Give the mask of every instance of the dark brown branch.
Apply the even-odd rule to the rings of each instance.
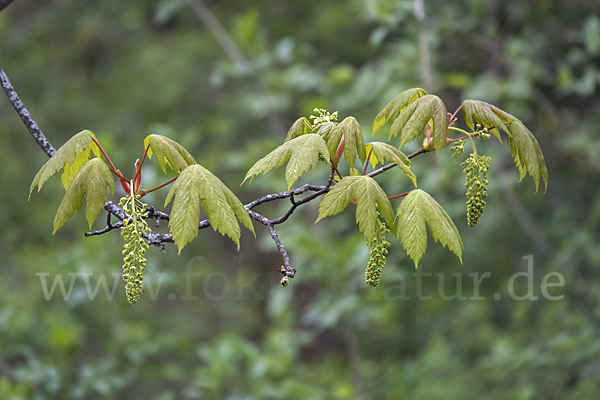
[[[146,213],[145,218],[152,219],[156,219],[157,221],[161,219],[166,220],[170,220],[170,218],[169,214],[164,213],[160,211],[154,210],[156,209],[152,206],[148,206],[146,209]]]
[[[275,242],[277,247],[281,254],[283,258],[283,262],[284,264],[280,270],[283,274],[289,278],[293,278],[297,270],[291,267],[289,257],[275,230],[273,224],[269,224],[267,227],[271,236]]]
[[[368,177],[373,177],[382,173],[396,166],[395,162],[386,165],[366,175]],[[420,149],[414,152],[407,156],[408,159],[411,159],[421,154],[426,153],[422,146]]]
[[[299,195],[307,191],[313,191],[317,192],[323,190],[327,186],[319,186],[306,184],[298,188],[285,192],[275,194],[271,194],[264,196],[249,203],[245,205],[245,208],[249,210],[260,204],[271,201],[281,199],[287,198],[294,195]]]
[[[111,213],[107,211],[107,226],[103,229],[91,232],[87,232],[85,233],[85,237],[93,236],[102,234],[117,228],[121,228],[123,226],[123,222],[121,221],[116,222],[118,223],[112,224],[111,221]]]
[[[294,212],[297,207],[301,205],[311,201],[323,194],[327,193],[330,189],[330,187],[323,187],[322,189],[300,200],[296,201],[293,192],[290,196],[290,200],[292,203],[292,205],[284,215],[278,218],[271,221],[273,225],[282,223],[286,221],[289,217]]]
[[[13,0],[0,0],[0,12],[11,3],[12,3]]]
[[[34,139],[46,154],[50,157],[52,157],[56,151],[41,131],[34,120],[30,116],[29,112],[25,107],[16,92],[5,72],[0,67],[0,79],[2,86],[9,100],[19,115],[21,119]]]
[[[117,223],[108,225],[104,228],[96,231],[87,232],[84,234],[86,238],[87,237],[99,235],[106,233],[114,229],[120,228],[124,226],[122,221],[118,221]],[[111,215],[110,213],[107,215]]]

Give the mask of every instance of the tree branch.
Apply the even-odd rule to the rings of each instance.
[[[0,12],[11,3],[12,3],[13,0],[0,0]]]
[[[280,270],[285,277],[294,278],[296,270],[291,267],[289,257],[275,230],[274,226],[285,222],[299,206],[309,203],[318,197],[329,192],[334,182],[335,168],[332,168],[327,184],[323,186],[306,184],[298,188],[288,191],[264,196],[249,203],[244,206],[250,216],[267,227],[269,232],[282,256],[284,265]],[[0,77],[3,88],[18,114],[34,139],[50,158],[56,151],[41,131],[23,104],[3,70],[0,67]],[[125,211],[111,201],[107,201],[104,208],[107,212],[107,226],[102,229],[85,233],[86,237],[100,235],[123,226],[123,221],[132,218]],[[289,198],[292,205],[281,217],[271,220],[251,209],[263,203],[285,198]],[[150,228],[149,233],[143,233],[143,237],[147,239],[148,243],[156,246],[164,252],[164,243],[173,241],[172,234],[165,234],[155,233]],[[170,220],[169,214],[155,210],[153,206],[147,206],[144,219],[156,219],[157,227],[160,219]],[[372,177],[380,174],[394,167],[396,163],[391,163],[372,172],[366,176]],[[203,229],[210,226],[210,221],[206,219],[199,223],[198,229]],[[423,148],[407,156],[409,159],[425,152]],[[300,195],[311,190],[313,193],[299,200],[294,197]],[[119,221],[111,224],[111,215],[115,216]]]
[[[35,121],[31,117],[28,110],[25,107],[16,92],[5,72],[0,67],[0,78],[1,84],[9,100],[19,115],[21,119],[34,139],[46,154],[50,157],[52,157],[56,151],[41,131]],[[0,10],[3,8],[0,2]],[[8,4],[7,2],[4,6]]]
[[[289,191],[266,195],[249,203],[244,206],[250,217],[264,225],[268,228],[269,232],[282,256],[284,265],[280,270],[285,277],[292,278],[295,276],[296,270],[291,266],[289,256],[277,234],[274,226],[285,222],[299,206],[310,202],[322,195],[328,193],[332,186],[335,169],[332,169],[327,185],[322,186],[307,184],[295,189]],[[285,198],[289,198],[292,205],[281,217],[273,219],[268,218],[259,213],[251,209],[261,204]],[[160,234],[152,232],[143,236],[148,239],[148,243],[160,246],[165,242],[173,242],[172,234]],[[110,201],[104,206],[109,213],[114,215],[121,221],[130,217],[119,207]],[[157,227],[159,219],[169,220],[170,215],[156,210],[151,206],[146,208],[147,214],[143,217],[149,219],[153,218],[157,220]],[[86,237],[103,234],[122,226],[122,221],[115,224],[108,222],[106,227],[100,230],[86,233]],[[380,174],[396,166],[396,163],[390,163],[366,175],[372,177]],[[423,148],[421,148],[406,157],[410,159],[426,152]],[[206,219],[199,222],[199,229],[210,227],[210,221]],[[308,191],[312,191],[313,193],[299,200],[294,197],[300,195]]]

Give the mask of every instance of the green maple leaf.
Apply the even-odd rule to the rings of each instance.
[[[344,158],[350,167],[354,167],[357,154],[362,163],[366,158],[366,154],[364,138],[362,133],[362,129],[354,117],[347,117],[337,126],[337,130],[341,132],[344,137],[345,144],[344,145]],[[333,154],[335,155],[335,149]]]
[[[487,128],[501,141],[501,138],[498,129],[503,129],[510,137],[510,133],[507,124],[517,119],[517,118],[493,105],[482,101],[474,100],[465,100],[462,104],[462,108],[465,121],[471,130],[475,130],[474,126],[473,119],[479,124]]]
[[[332,159],[335,155],[343,134],[343,133],[339,128],[338,130],[339,123],[335,122],[323,122],[317,126],[317,134],[322,137],[326,144],[328,151],[329,159]]]
[[[179,251],[198,234],[201,208],[204,208],[213,229],[229,237],[239,246],[239,239],[241,234],[238,219],[254,234],[252,221],[247,211],[240,201],[222,181],[208,170],[198,164],[194,164],[187,167],[182,171],[170,190],[165,201],[165,208],[174,199],[169,223],[169,227]]]
[[[395,162],[398,167],[403,171],[406,176],[410,178],[415,187],[417,186],[416,177],[411,170],[411,165],[410,161],[405,154],[395,147],[383,142],[371,142],[366,147],[367,155],[371,150],[371,154],[369,160],[374,169],[379,162]]]
[[[413,102],[405,108],[391,126],[390,131],[389,138],[395,137],[401,131],[401,141],[400,148],[420,136],[424,131],[426,124],[431,120],[432,128],[432,135],[434,147],[438,154],[446,144],[447,130],[448,126],[447,113],[445,105],[439,97],[432,95],[426,95]]]
[[[86,195],[86,217],[90,228],[102,210],[107,200],[107,185],[113,195],[115,189],[112,175],[107,165],[99,158],[93,158],[84,165],[78,172],[73,179],[59,207],[54,220],[54,230],[53,234],[73,215],[75,210],[80,211],[82,207],[84,194]]]
[[[169,167],[179,173],[189,166],[197,163],[185,148],[171,139],[161,135],[154,134],[146,137],[144,141],[144,149],[149,145],[150,147],[147,154],[150,159],[154,153],[156,156],[156,161],[164,173],[166,173],[166,165],[169,165]]]
[[[289,160],[285,175],[289,190],[295,181],[306,171],[311,167],[314,170],[319,160],[328,160],[329,155],[326,144],[322,137],[317,134],[306,134],[290,140],[278,147],[251,167],[242,183],[251,178],[261,173],[266,174],[275,168],[279,168]]]
[[[462,263],[462,251],[463,245],[458,230],[449,216],[437,202],[427,193],[419,189],[415,189],[408,194],[403,200],[397,210],[398,221],[397,226],[396,236],[400,236],[402,245],[417,267],[418,263],[425,251],[427,246],[427,236],[425,222],[429,225],[432,236],[437,243],[438,239],[442,245],[447,247],[455,253]]]
[[[381,110],[376,117],[373,124],[373,134],[384,125],[388,121],[394,121],[407,106],[422,96],[427,95],[426,91],[420,88],[413,88],[400,93]]]
[[[310,128],[311,124],[309,120],[305,117],[301,117],[294,122],[290,128],[286,136],[285,142],[289,141],[297,137],[307,134],[312,133]]]
[[[390,228],[395,231],[395,217],[390,203],[386,194],[373,178],[362,176],[347,176],[333,186],[329,192],[325,195],[319,207],[319,213],[317,222],[328,216],[337,214],[344,210],[349,203],[355,198],[356,204],[356,220],[359,226],[359,230],[363,233],[366,240],[369,243],[377,237],[378,217],[377,209]]]
[[[330,159],[333,160],[343,136],[344,140],[344,150],[343,154],[349,166],[353,168],[356,161],[357,153],[360,160],[364,162],[366,155],[364,139],[361,128],[354,117],[347,117],[341,123],[331,122],[325,122],[320,124],[316,134],[321,136],[327,145]]]
[[[548,173],[543,154],[538,142],[531,132],[527,129],[521,121],[515,120],[510,123],[509,128],[510,134],[507,143],[511,150],[511,153],[520,172],[520,181],[528,173],[534,180],[537,192],[539,186],[540,176],[544,181],[546,191],[548,182]]]
[[[90,152],[93,151],[96,156],[100,157],[100,153],[98,147],[92,140],[93,133],[88,130],[85,130],[75,135],[56,151],[56,153],[43,165],[34,178],[30,188],[30,196],[35,186],[38,185],[38,192],[47,180],[58,171],[63,170],[61,179],[66,190],[77,173],[90,159]]]

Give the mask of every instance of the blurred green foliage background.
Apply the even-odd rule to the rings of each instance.
[[[256,225],[257,239],[244,229],[240,253],[228,239],[207,229],[180,253],[170,244],[165,255],[150,248],[143,299],[133,307],[127,303],[120,277],[122,240],[117,232],[84,239],[85,217],[78,214],[52,237],[52,220],[64,191],[56,177],[27,202],[30,181],[47,158],[28,133],[6,98],[0,97],[0,203],[2,207],[0,266],[0,399],[500,399],[597,399],[600,394],[600,195],[600,6],[597,0],[482,0],[424,1],[424,14],[419,13],[420,0],[273,1],[205,1],[243,56],[233,61],[185,0],[15,1],[0,14],[0,63],[43,132],[56,148],[82,129],[92,129],[122,172],[132,174],[134,161],[143,154],[143,138],[152,132],[167,135],[185,146],[199,162],[226,182],[243,202],[287,189],[281,171],[255,178],[251,184],[238,187],[250,165],[281,143],[292,121],[318,107],[357,117],[369,142],[372,122],[378,111],[399,92],[418,85],[442,97],[450,112],[467,98],[489,101],[523,120],[537,138],[545,155],[551,181],[546,193],[537,192],[529,176],[520,183],[507,146],[494,140],[479,145],[479,152],[492,157],[487,208],[477,228],[466,226],[463,168],[445,152],[416,157],[412,165],[420,184],[452,215],[465,243],[462,266],[452,253],[431,241],[419,268],[419,278],[397,239],[393,239],[381,285],[374,290],[363,284],[368,251],[350,210],[314,225],[317,204],[302,207],[277,230],[299,273],[285,289],[279,286],[281,257],[263,226]],[[508,295],[507,286],[513,274],[527,271],[527,255],[533,255],[533,294],[538,300],[515,300]],[[411,189],[400,171],[389,171],[378,179],[390,195]],[[548,289],[555,301],[542,297],[541,282],[551,272],[561,273],[566,285]],[[167,180],[152,161],[143,170],[143,187],[148,188]],[[49,300],[44,296],[43,278],[49,291],[58,274],[72,291],[65,301],[58,286]],[[103,275],[109,291],[119,282],[111,301],[101,286],[91,301],[83,276],[89,277],[91,291]],[[271,217],[281,215],[289,203],[261,205],[260,211]],[[304,175],[300,183],[324,184],[327,170]],[[524,296],[529,284],[523,276],[515,280],[515,292]],[[160,210],[166,189],[146,198]],[[443,298],[456,293],[459,285],[465,300]],[[476,293],[473,281],[489,271]],[[387,128],[375,137],[386,140]]]

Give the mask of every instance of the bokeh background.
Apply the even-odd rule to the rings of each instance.
[[[281,170],[239,186],[251,164],[281,143],[292,121],[318,107],[357,117],[369,142],[372,122],[378,111],[400,91],[419,86],[441,96],[450,111],[467,98],[488,101],[521,118],[539,140],[551,176],[547,192],[537,191],[529,176],[520,183],[506,144],[494,140],[479,144],[479,152],[492,157],[487,210],[475,229],[466,224],[463,168],[445,152],[415,157],[412,167],[423,187],[452,215],[465,243],[462,265],[451,252],[431,240],[419,270],[432,276],[414,277],[414,265],[394,237],[380,286],[374,290],[363,284],[368,252],[350,209],[315,225],[317,202],[299,209],[278,231],[299,274],[286,289],[279,286],[281,258],[264,227],[256,224],[257,239],[244,229],[241,250],[223,236],[206,229],[179,254],[172,244],[164,255],[153,247],[148,251],[147,282],[140,303],[128,305],[120,278],[122,241],[118,232],[85,239],[85,216],[76,216],[52,236],[52,220],[64,192],[57,177],[27,201],[29,184],[47,157],[33,141],[5,96],[0,96],[0,394],[2,399],[507,399],[597,399],[600,394],[600,201],[598,197],[600,164],[600,5],[597,0],[474,0],[434,1],[348,0],[344,1],[206,0],[200,18],[188,2],[177,0],[34,1],[16,0],[0,14],[0,63],[35,120],[56,148],[82,129],[92,129],[122,172],[129,176],[143,151],[143,138],[152,132],[167,135],[187,147],[197,161],[217,174],[245,202],[287,189]],[[532,261],[532,294],[537,300],[516,300],[506,291],[511,277],[528,269],[528,255]],[[411,183],[398,171],[389,171],[378,179],[390,195],[410,190]],[[168,179],[152,161],[143,171],[143,187],[149,188]],[[554,301],[542,297],[541,282],[552,271],[564,276],[564,286],[549,288]],[[44,275],[49,289],[58,275],[73,289],[65,301],[58,285],[48,301],[41,286]],[[102,275],[111,289],[119,282],[111,301],[101,287],[91,301],[82,274],[89,276],[92,291]],[[288,202],[264,204],[259,210],[271,218],[282,214]],[[323,184],[329,171],[306,174],[299,183]],[[529,282],[523,276],[513,281],[518,295],[527,294]],[[161,210],[166,193],[164,189],[146,198]],[[472,280],[488,272],[476,294]],[[215,17],[223,30],[206,23],[206,15]],[[446,299],[460,289],[466,300]],[[386,139],[386,127],[374,139]]]

